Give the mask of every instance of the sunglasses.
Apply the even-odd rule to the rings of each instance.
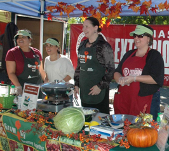
[[[142,38],[146,35],[145,34],[137,35],[138,34],[133,34],[133,38],[139,37],[137,38]]]

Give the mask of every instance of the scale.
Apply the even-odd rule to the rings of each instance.
[[[38,99],[37,102],[37,109],[49,112],[58,112],[62,109],[69,106],[73,106],[73,102],[69,97],[72,93],[73,95],[74,85],[67,82],[60,82],[56,81],[51,83],[46,83],[41,86],[41,90],[44,95],[46,95],[46,97],[44,97],[48,99]]]

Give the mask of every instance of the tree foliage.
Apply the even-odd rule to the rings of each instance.
[[[169,24],[169,16],[125,16],[120,18],[114,19],[111,20],[111,24],[145,24],[149,25],[147,24],[160,25],[165,25]]]
[[[143,24],[150,25],[148,24],[159,25],[168,25],[169,23],[169,16],[122,16],[124,17],[120,17],[116,19],[111,19],[111,24]],[[68,19],[67,36],[67,45],[69,42],[70,25],[73,24],[80,24],[78,23],[82,24],[83,22],[83,18],[75,17],[74,18],[70,18]]]

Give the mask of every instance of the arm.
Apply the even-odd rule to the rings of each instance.
[[[75,71],[72,63],[70,59],[68,57],[65,61],[65,70],[66,68],[65,75],[66,75],[63,80],[66,82],[67,82],[72,79],[73,79]]]
[[[74,91],[74,96],[77,100],[78,98],[77,94],[79,94],[79,87],[77,86],[75,86]]]
[[[117,72],[114,73],[114,78],[116,82],[122,86],[126,85],[125,84],[125,80],[121,73]]]
[[[128,79],[123,79],[126,77],[123,77],[122,72],[122,66],[125,61],[135,50],[136,49],[132,50],[131,50],[125,53],[125,54],[119,63],[117,68],[115,69],[114,78],[116,82],[122,86],[124,86],[126,83],[127,85],[126,80]],[[133,80],[134,82],[134,78],[133,76]]]
[[[75,85],[74,92],[74,96],[77,100],[78,98],[77,94],[79,94],[79,81],[80,69],[80,65],[79,61],[77,61],[77,65],[74,76]]]
[[[44,70],[43,69],[43,64],[41,60],[40,63],[39,71],[41,75],[43,81],[45,81],[46,77],[46,74]]]
[[[79,88],[79,82],[80,68],[80,64],[78,60],[77,65],[74,76],[75,86],[78,86]]]
[[[149,84],[157,84],[155,80],[149,75],[139,75],[141,76],[136,76],[135,81],[144,83]]]
[[[114,74],[114,78],[117,83],[119,82],[120,77],[124,77],[120,74],[122,73],[116,72]]]
[[[15,73],[16,69],[16,65],[15,61],[6,61],[6,65],[7,71],[9,78],[15,86],[21,86]]]
[[[164,62],[162,57],[160,53],[156,50],[151,50],[148,55],[150,55],[146,57],[148,58],[145,66],[142,72],[142,75],[133,77],[125,77],[129,84],[130,83],[134,81],[140,82],[146,84],[159,84],[157,85],[161,86],[163,85],[164,75]]]
[[[66,82],[67,82],[72,79],[68,74],[63,80]]]
[[[133,82],[141,82],[147,84],[157,84],[155,80],[149,75],[141,75],[139,76],[128,76],[123,78],[123,79],[125,82],[125,84],[129,84]]]
[[[46,76],[44,80],[44,83],[50,82],[49,81],[47,74],[46,75]]]
[[[115,71],[114,62],[113,51],[111,47],[108,43],[104,44],[103,43],[103,47],[101,51],[101,52],[96,52],[100,54],[100,53],[103,55],[101,56],[103,59],[103,63],[101,59],[99,59],[99,61],[105,68],[106,69],[105,74],[102,79],[102,81],[101,81],[96,85],[101,89],[108,88],[109,84],[113,78],[114,72]]]

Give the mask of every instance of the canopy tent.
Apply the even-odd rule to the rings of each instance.
[[[93,6],[93,8],[96,8],[104,1],[100,0],[0,0],[0,10],[4,10],[20,14],[23,14],[31,16],[38,16],[46,10],[46,6],[54,6],[58,4],[58,2],[61,2],[74,6],[77,4],[80,4],[86,7]],[[123,5],[122,7],[122,11],[120,14],[120,16],[136,16],[140,15],[140,14],[139,10],[137,13],[132,11],[128,6],[133,2],[133,0],[127,0],[132,2],[127,3],[127,5]],[[149,11],[150,15],[158,15],[162,16],[165,15],[169,15],[169,12],[164,9],[160,8],[162,9],[158,9],[156,13]],[[76,9],[76,10],[71,13],[70,12],[70,17],[79,17],[83,15],[83,11]],[[163,4],[168,1],[166,0],[151,0],[152,4],[150,5],[153,7],[157,6],[157,8],[160,3]],[[116,3],[119,2],[124,4],[128,1],[124,0],[116,0]],[[60,17],[60,13],[58,11],[57,13],[53,13],[53,16],[58,17]],[[141,1],[142,4],[146,0],[135,0],[135,2],[138,1],[137,2]],[[67,17],[67,14],[63,14],[62,18],[63,17]],[[110,3],[109,5],[111,8],[112,3]]]
[[[137,16],[141,14],[144,15],[152,15],[150,16],[158,15],[162,16],[167,15],[169,15],[169,13],[167,9],[169,8],[168,4],[166,0],[154,0],[148,1],[142,0],[103,0],[53,0],[0,0],[0,10],[4,10],[18,14],[21,14],[30,16],[41,17],[40,32],[40,51],[43,52],[43,45],[42,47],[43,39],[43,18],[48,16],[44,15],[48,12],[51,12],[51,16],[58,17],[68,17],[79,17],[85,14],[88,16],[92,16],[86,8],[95,9],[99,7],[101,8],[102,7],[102,13],[104,16],[104,11],[103,9],[105,9],[106,5],[101,5],[107,3],[108,3],[108,8],[109,6],[111,10],[115,8],[113,4],[117,4],[118,2],[122,4],[121,7],[119,15],[122,16]],[[133,11],[131,8],[133,5],[133,3],[138,3],[141,1],[141,4],[138,5],[140,5],[144,2],[151,4],[152,2],[150,10],[148,13],[144,12],[142,13],[138,10]],[[61,9],[60,7],[56,7],[60,1],[62,6],[65,5],[74,6],[74,10],[72,7],[70,11],[70,7],[65,7],[67,10],[63,12],[62,16],[60,16],[61,13],[59,9]],[[47,5],[48,6],[56,6],[50,8],[50,11],[46,10]],[[77,3],[79,8],[81,9],[77,8]]]

